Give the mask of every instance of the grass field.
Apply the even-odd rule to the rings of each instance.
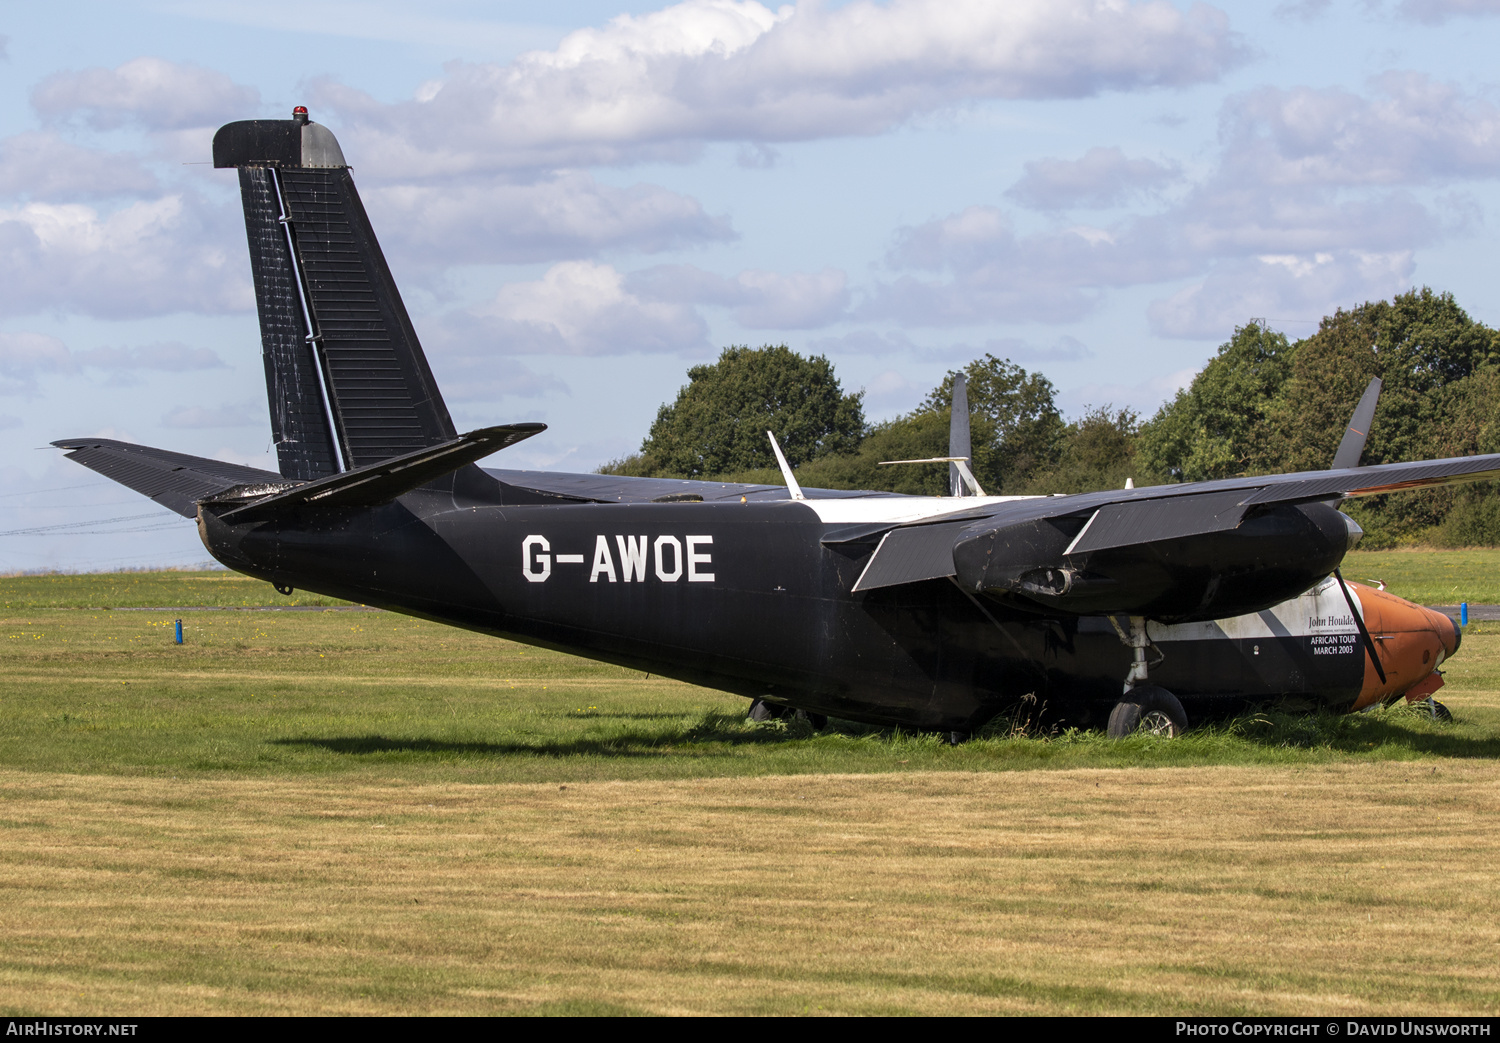
[[[86,574],[43,574],[0,577],[0,609],[165,607],[182,606],[234,608],[264,606],[335,606],[349,603],[300,590],[285,598],[265,582],[224,570],[202,571],[173,570],[169,571]]]
[[[1456,604],[1462,602],[1500,604],[1500,548],[1478,548],[1462,550],[1437,550],[1418,548],[1386,551],[1356,551],[1347,555],[1341,570],[1347,580],[1372,583],[1382,579],[1392,593],[1420,604]]]
[[[1181,739],[1108,742],[1093,732],[1018,738],[999,728],[962,747],[847,724],[824,734],[745,723],[742,699],[371,610],[256,612],[252,606],[288,603],[265,585],[219,572],[1,578],[0,795],[0,1011],[7,1013],[1059,1013],[1490,1013],[1500,998],[1500,933],[1490,911],[1500,866],[1500,636],[1471,626],[1442,696],[1458,720],[1445,726],[1403,710],[1348,717],[1264,717],[1199,729]],[[1431,554],[1407,566],[1412,587],[1447,582],[1450,564]],[[65,606],[195,603],[214,607],[170,613]],[[180,615],[188,643],[171,642]]]

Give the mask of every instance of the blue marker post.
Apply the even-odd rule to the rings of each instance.
[[[181,645],[184,643],[182,621],[180,618],[175,621],[175,643]]]
[[[1467,626],[1468,622],[1468,602],[1464,602],[1460,604],[1460,622],[1461,626]]]

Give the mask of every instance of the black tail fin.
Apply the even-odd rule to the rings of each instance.
[[[453,440],[457,435],[334,136],[299,110],[294,119],[242,121],[221,127],[213,142],[215,167],[238,167],[260,317],[272,427],[283,476],[305,481],[378,462]]]

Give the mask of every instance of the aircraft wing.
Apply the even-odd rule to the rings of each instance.
[[[1180,540],[1235,532],[1246,519],[1282,507],[1326,503],[1347,498],[1500,477],[1500,454],[1347,468],[1026,499],[987,504],[889,527],[853,588],[857,592],[919,581],[959,576],[964,548],[987,547],[985,560],[1008,552],[1017,556],[1017,571],[1029,560],[1042,578],[1021,579],[1018,571],[1012,585],[1018,588],[1045,582],[1050,568],[1066,586],[1090,558],[1103,552],[1182,546]]]

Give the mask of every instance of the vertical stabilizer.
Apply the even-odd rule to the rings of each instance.
[[[281,473],[286,478],[309,480],[339,472],[340,466],[323,391],[315,347],[309,340],[286,232],[280,221],[283,210],[272,170],[265,167],[241,167],[239,173],[261,333],[271,425]]]
[[[273,429],[284,476],[305,479],[378,462],[456,438],[456,433],[334,135],[297,109],[292,120],[243,121],[222,126],[214,138],[214,166],[239,168],[259,306]]]
[[[953,384],[950,430],[949,458],[962,458],[972,464],[969,409],[966,390],[966,379],[963,372],[955,373]],[[969,495],[970,491],[957,462],[950,462],[950,495],[957,496]]]

